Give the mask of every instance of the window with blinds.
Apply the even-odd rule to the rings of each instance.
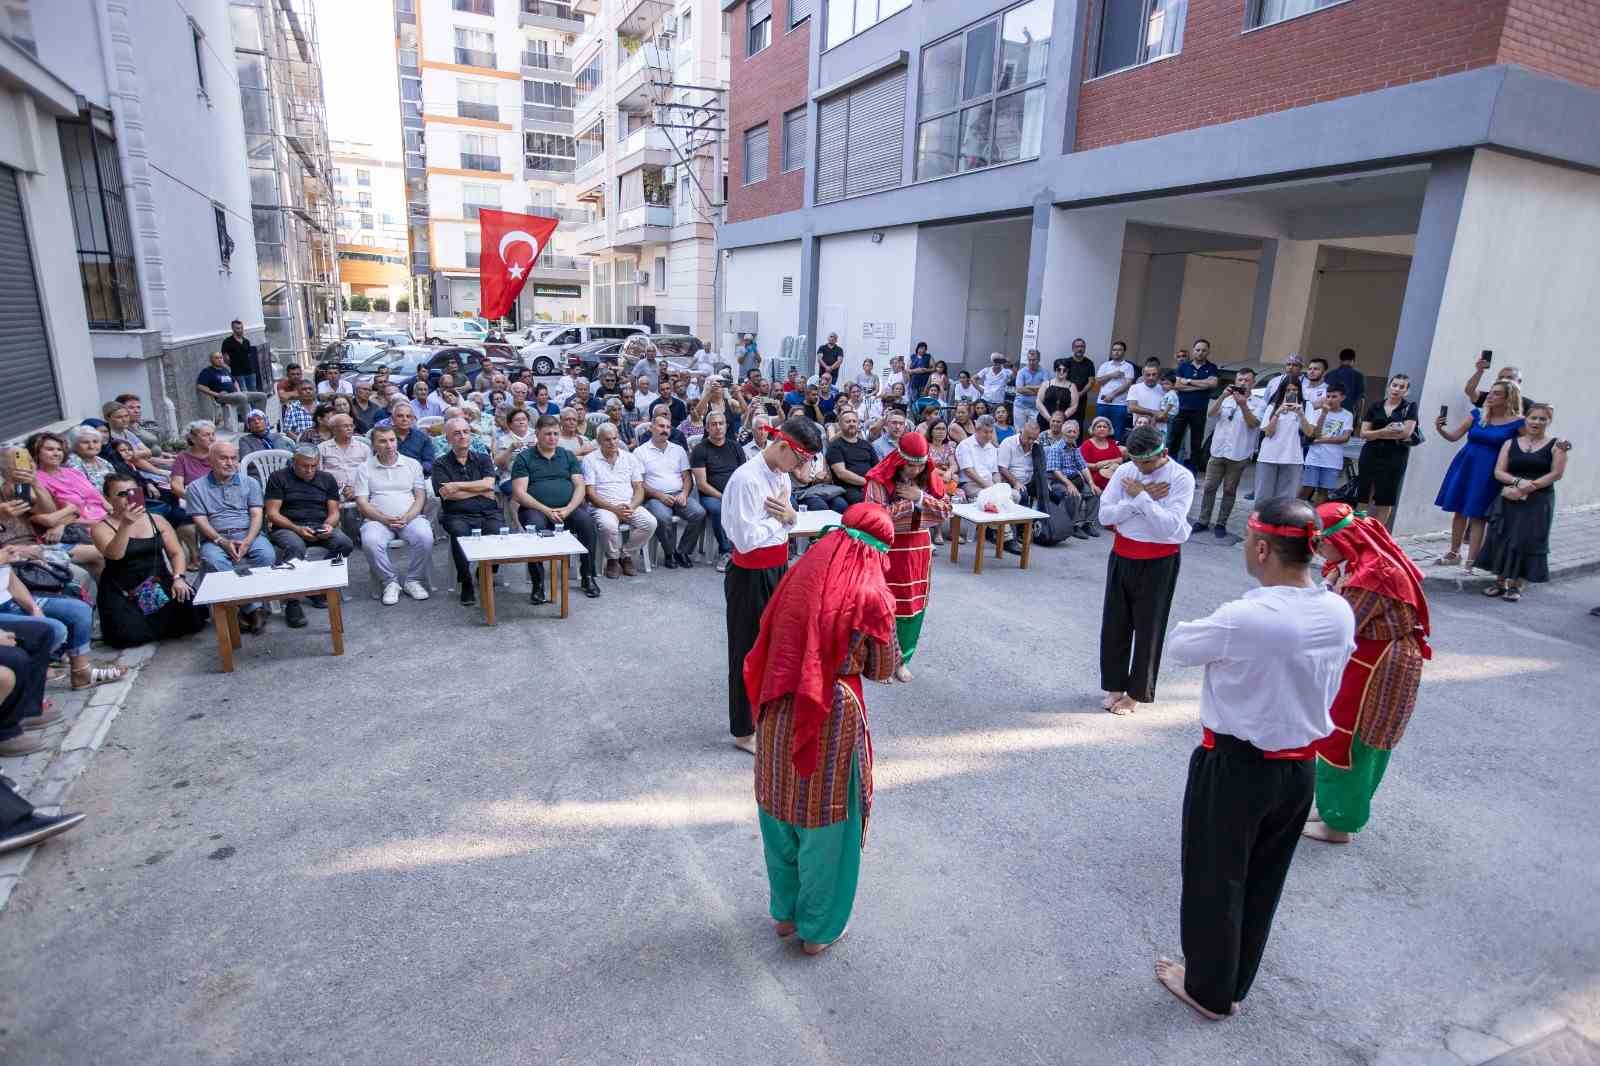
[[[815,198],[818,203],[894,188],[901,183],[906,93],[906,71],[898,70],[819,103]]]
[[[790,0],[789,7],[789,26],[795,26],[813,15],[815,10],[815,0]]]
[[[805,162],[806,120],[806,108],[802,107],[788,113],[783,117],[783,133],[781,163],[781,171],[786,172],[803,169]]]
[[[743,184],[748,186],[766,180],[768,176],[768,158],[769,132],[766,123],[746,131],[744,138],[744,163]]]
[[[771,0],[747,0],[747,56],[753,56],[766,48],[771,43]]]

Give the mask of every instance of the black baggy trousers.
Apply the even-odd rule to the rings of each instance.
[[[1154,559],[1129,559],[1113,552],[1109,555],[1100,634],[1101,689],[1107,692],[1123,692],[1140,703],[1153,701],[1168,618],[1179,570],[1181,554],[1177,553]]]
[[[724,584],[729,657],[728,700],[730,733],[736,737],[750,736],[755,731],[750,702],[745,689],[743,672],[744,660],[757,641],[762,613],[785,572],[786,566],[763,569],[746,569],[730,563],[725,573]]]

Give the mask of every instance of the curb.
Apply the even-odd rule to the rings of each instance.
[[[35,807],[47,813],[59,813],[66,802],[76,781],[88,767],[104,743],[112,724],[124,706],[142,668],[154,656],[157,646],[153,644],[125,650],[117,661],[128,669],[128,675],[121,681],[96,688],[40,771],[30,779],[25,767],[19,778],[23,793]],[[0,856],[0,914],[4,910],[15,887],[19,883],[39,844]]]
[[[1448,1023],[1441,1042],[1425,1046],[1392,1047],[1379,1050],[1372,1062],[1374,1066],[1566,1066],[1570,1064],[1600,1062],[1600,1046],[1591,1039],[1598,1034],[1580,996],[1568,991],[1546,1002],[1527,1003],[1508,1010],[1483,1029]]]
[[[1486,587],[1494,582],[1495,578],[1493,574],[1481,571],[1474,571],[1469,575],[1460,573],[1459,567],[1440,567],[1433,570],[1427,569],[1427,564],[1418,563],[1424,574],[1424,588],[1429,589],[1442,588],[1460,591],[1471,591]],[[1549,581],[1541,584],[1553,583],[1560,580],[1589,574],[1600,570],[1600,557],[1550,567]]]

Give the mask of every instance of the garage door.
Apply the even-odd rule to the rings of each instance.
[[[10,167],[0,167],[0,248],[8,250],[0,258],[0,380],[6,384],[0,391],[0,439],[12,437],[63,417],[34,270],[34,261],[23,219],[17,172]]]

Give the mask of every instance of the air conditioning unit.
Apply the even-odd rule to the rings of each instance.
[[[679,27],[679,20],[677,14],[668,14],[663,18],[659,36],[668,39],[675,37],[677,35]]]
[[[755,335],[758,331],[758,313],[751,311],[730,311],[723,314],[723,328],[721,332],[729,334],[748,334]]]

